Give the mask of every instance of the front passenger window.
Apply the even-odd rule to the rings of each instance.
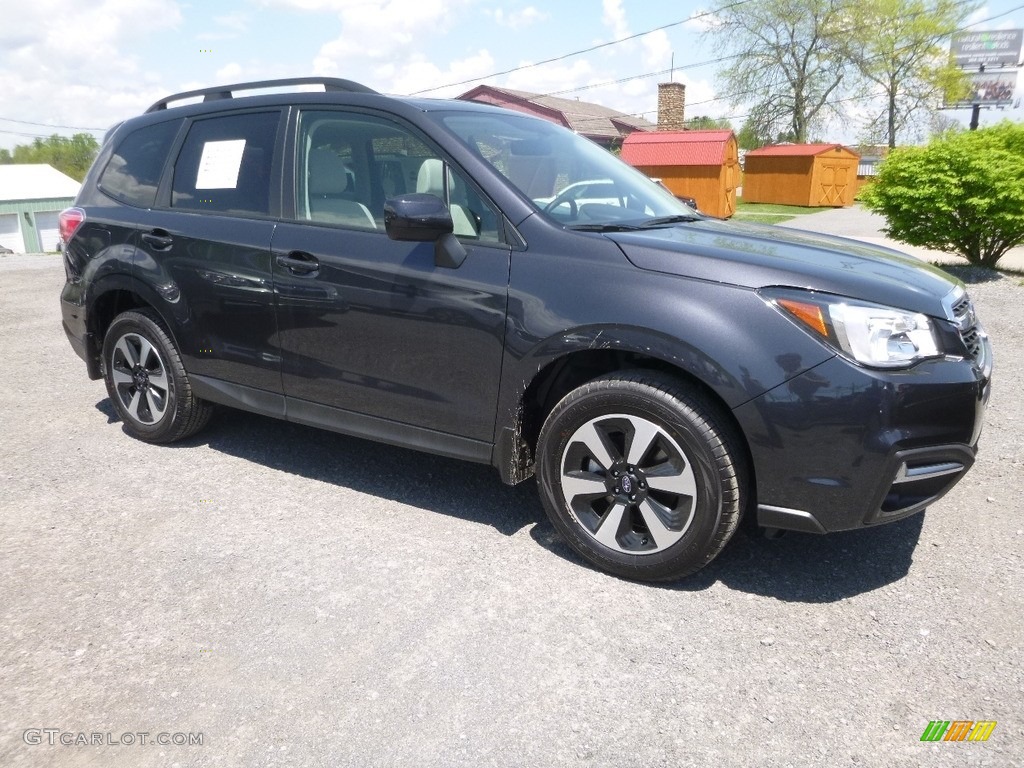
[[[402,126],[388,120],[367,115],[322,111],[307,111],[301,115],[296,186],[296,214],[299,219],[353,228],[384,230],[384,205],[387,198],[412,192],[433,194],[445,201],[451,211],[455,234],[464,239],[495,243],[502,243],[497,212],[441,158],[425,143]]]

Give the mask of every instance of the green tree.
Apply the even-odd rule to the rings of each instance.
[[[733,126],[728,119],[720,118],[715,118],[708,116],[697,116],[686,121],[686,128],[690,130],[732,130]]]
[[[779,131],[775,133],[766,132],[764,125],[756,115],[751,115],[744,123],[737,135],[738,146],[743,149],[755,149],[771,144],[794,143],[794,137],[792,133],[787,131]]]
[[[848,5],[848,34],[843,36],[845,51],[870,91],[884,95],[884,107],[868,126],[869,135],[878,135],[892,147],[897,146],[897,134],[906,129],[911,120],[921,113],[928,114],[937,109],[946,95],[955,96],[965,82],[964,75],[949,61],[948,39],[977,7],[979,3],[960,0],[857,0]]]
[[[962,256],[973,264],[992,268],[1009,249],[1024,243],[1024,125],[1005,122],[997,126],[977,131],[947,134],[934,140],[927,146],[892,150],[882,164],[875,182],[860,194],[868,208],[882,214],[887,220],[886,233],[900,241]]]
[[[91,134],[79,133],[69,138],[55,134],[46,139],[36,138],[30,145],[17,145],[13,151],[0,150],[0,164],[48,164],[78,181],[82,180],[99,151],[99,144]]]
[[[795,142],[805,143],[812,126],[835,101],[848,67],[842,40],[846,19],[845,0],[754,0],[741,4],[725,0],[717,0],[713,26],[705,33],[713,37],[717,48],[737,54],[729,65],[719,73],[720,85],[731,95],[732,106],[751,102],[755,104],[748,119],[755,121],[754,133],[761,137],[789,134]]]

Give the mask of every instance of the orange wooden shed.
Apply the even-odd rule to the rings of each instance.
[[[840,144],[796,144],[765,147],[747,152],[744,163],[742,197],[745,202],[771,203],[813,207],[845,207],[853,204],[857,186],[858,155]]]
[[[736,188],[739,182],[738,145],[732,130],[701,130],[697,131],[636,131],[623,140],[621,158],[647,175],[659,179],[673,194],[694,197],[701,212],[727,219],[736,212]]]

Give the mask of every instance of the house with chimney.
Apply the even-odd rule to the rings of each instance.
[[[495,105],[542,118],[563,126],[610,150],[620,146],[624,138],[638,131],[652,131],[656,126],[645,119],[629,115],[591,102],[533,93],[488,85],[479,85],[457,97],[457,99]]]
[[[623,160],[649,176],[658,179],[675,195],[693,198],[702,212],[721,218],[731,217],[736,211],[736,190],[740,183],[740,171],[737,140],[732,130],[685,130],[685,84],[671,82],[659,84],[658,97],[658,122],[656,131],[631,134],[623,140],[621,156]]]

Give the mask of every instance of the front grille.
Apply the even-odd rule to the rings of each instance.
[[[971,357],[975,361],[979,360],[982,349],[982,345],[981,336],[976,327],[974,327],[965,332],[961,332],[961,338]]]
[[[983,333],[979,327],[973,305],[968,295],[965,295],[951,307],[952,319],[957,328],[962,341],[967,350],[970,357],[976,362],[980,363],[983,352]]]
[[[965,294],[961,300],[952,307],[952,312],[955,318],[965,316],[971,308],[972,304],[968,296]]]

